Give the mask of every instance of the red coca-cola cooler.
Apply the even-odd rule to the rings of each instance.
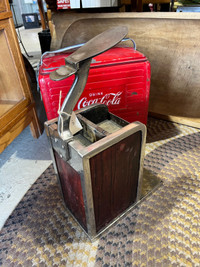
[[[93,58],[92,61],[86,86],[74,109],[76,110],[97,103],[107,104],[110,112],[129,122],[139,121],[145,124],[147,123],[148,108],[150,85],[150,64],[146,57],[141,53],[137,51],[132,47],[113,47],[107,51]],[[63,52],[61,51],[47,53],[43,54],[39,69],[38,80],[48,120],[50,120],[57,117],[59,105],[61,106],[74,80],[74,76],[72,76],[59,82],[50,80],[49,75],[50,73],[65,64],[65,58],[72,53],[71,49],[76,47],[70,47]]]

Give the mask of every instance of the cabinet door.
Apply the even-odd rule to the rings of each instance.
[[[0,153],[14,140],[17,135],[19,135],[24,128],[30,125],[31,130],[33,137],[39,137],[41,131],[35,108],[35,104],[33,99],[28,81],[24,64],[16,33],[8,0],[0,0],[0,71]]]
[[[16,35],[12,20],[11,18],[7,19],[0,20],[0,42],[1,46],[0,51],[0,104],[0,116],[1,128],[7,125],[8,121],[10,121],[16,117],[21,111],[31,103],[32,97],[29,90],[29,86],[26,75],[18,43],[16,39]]]

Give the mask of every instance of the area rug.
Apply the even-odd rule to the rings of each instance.
[[[52,165],[42,174],[21,201],[7,221],[0,234],[0,266],[24,266],[44,266],[138,266],[200,266],[200,136],[200,130],[185,126],[160,120],[149,118],[148,125],[148,130],[144,168],[149,174],[155,175],[163,181],[162,185],[124,218],[93,242],[89,239],[67,212],[62,201],[54,170]]]

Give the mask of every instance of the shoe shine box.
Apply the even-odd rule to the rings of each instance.
[[[92,239],[96,237],[104,231],[133,208],[141,198],[142,177],[144,150],[146,135],[146,127],[143,123],[137,122],[129,123],[109,112],[107,106],[102,104],[95,104],[88,107],[75,111],[77,117],[83,128],[80,132],[65,142],[58,134],[57,125],[58,118],[45,122],[45,128],[50,144],[52,157],[55,171],[57,175],[65,205],[68,210],[86,233]]]

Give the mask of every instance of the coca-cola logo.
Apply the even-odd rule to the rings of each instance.
[[[89,106],[93,104],[99,103],[104,104],[108,106],[113,105],[119,105],[121,101],[121,98],[122,92],[118,91],[120,92],[114,93],[108,93],[104,95],[102,94],[104,93],[100,93],[99,92],[98,97],[94,98],[94,96],[92,99],[93,94],[92,93],[90,97],[84,97],[79,100],[77,104],[77,107],[78,109],[83,108]]]

